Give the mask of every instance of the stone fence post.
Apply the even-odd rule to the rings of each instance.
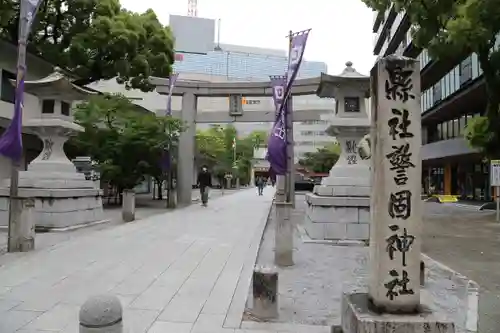
[[[9,238],[8,244],[9,252],[26,252],[34,250],[35,246],[35,219],[34,212],[35,202],[33,198],[24,198],[19,197],[15,198],[11,198],[11,202],[16,206],[19,207],[21,212],[19,217],[19,221],[12,226],[13,230],[9,232]]]
[[[135,194],[134,190],[124,190],[122,194],[122,218],[124,222],[130,222],[135,220]]]
[[[123,310],[119,299],[113,295],[97,295],[89,298],[82,306],[79,313],[79,333],[123,333]]]

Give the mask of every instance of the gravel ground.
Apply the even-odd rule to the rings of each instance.
[[[361,247],[306,243],[302,242],[300,232],[295,232],[294,255],[295,265],[288,268],[279,268],[279,317],[275,322],[312,325],[331,326],[340,324],[340,316],[341,298],[343,292],[366,291],[367,275],[368,248]],[[466,309],[467,299],[466,291],[467,281],[450,273],[431,260],[427,266],[431,269],[427,274],[427,283],[425,289],[422,293],[423,303],[445,315],[457,324],[457,332],[465,332]],[[272,211],[264,233],[256,264],[261,265],[268,265],[273,263],[274,257],[274,243],[275,215]],[[292,221],[296,224],[302,224],[306,207],[303,195],[297,195],[297,204],[292,214]],[[248,307],[251,307],[251,291],[250,289]]]

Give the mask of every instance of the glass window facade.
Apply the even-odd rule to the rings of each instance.
[[[423,138],[423,144],[431,143],[439,141],[452,139],[456,138],[463,137],[465,133],[465,129],[470,119],[474,117],[479,116],[480,113],[475,113],[471,114],[464,114],[459,117],[448,120],[435,124],[430,125],[426,125],[423,129],[424,133]]]
[[[212,51],[205,55],[201,54],[183,54],[183,60],[175,62],[174,69],[177,72],[197,73],[210,75],[225,76],[230,80],[253,81],[268,81],[270,75],[283,75],[286,71],[288,63],[287,57],[282,57],[278,56],[227,51]],[[327,72],[327,67],[325,62],[304,61],[301,66],[297,78],[301,79],[315,77],[319,76],[321,72]]]
[[[421,109],[422,113],[430,109],[440,101],[445,99],[457,92],[463,87],[483,74],[478,60],[477,54],[474,53],[462,62],[456,66],[450,71],[433,86],[422,92],[421,99]]]

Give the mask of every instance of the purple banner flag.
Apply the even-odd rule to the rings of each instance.
[[[21,159],[23,153],[22,138],[22,115],[23,103],[24,81],[24,77],[17,78],[18,84],[16,88],[15,99],[14,114],[10,124],[3,134],[0,138],[0,154],[13,160],[18,161]],[[20,74],[23,75],[22,71]]]
[[[172,113],[172,106],[171,108],[172,101],[172,97],[174,88],[179,75],[178,73],[175,73],[171,75],[169,79],[169,92],[167,98],[167,111],[166,113],[169,117]]]
[[[23,155],[22,136],[22,116],[23,108],[24,86],[26,67],[26,46],[28,37],[39,6],[42,0],[22,0],[21,3],[19,26],[18,57],[14,113],[13,117],[9,126],[0,138],[0,154],[15,161],[19,161]]]
[[[270,163],[273,175],[282,175],[286,173],[286,138],[285,123],[283,113],[279,113],[283,102],[286,83],[286,76],[272,76],[270,77],[273,94],[272,98],[275,106],[276,118],[268,143],[267,159]]]
[[[304,53],[308,38],[311,28],[293,35],[292,38],[290,48],[289,61],[287,75],[288,80],[285,92],[284,101],[283,103],[286,104],[291,93],[293,84],[298,74],[303,58]],[[283,104],[281,108],[283,110]],[[282,110],[279,111],[282,112]]]
[[[280,115],[278,119],[274,125],[270,136],[268,142],[268,146],[267,159],[270,163],[271,168],[272,168],[275,175],[286,175],[287,164],[286,145],[287,145],[286,136],[286,131],[284,115],[287,109],[287,106],[285,106],[284,111]]]
[[[310,29],[291,35],[288,69],[286,77],[287,82],[283,98],[279,106],[279,110],[276,116],[276,122],[269,137],[267,159],[270,163],[273,172],[277,175],[285,175],[287,171],[287,155],[286,151],[287,143],[286,133],[287,133],[286,121],[287,113],[292,112],[288,97],[291,95],[291,88],[299,70],[302,60]],[[273,88],[273,99],[275,98]],[[275,99],[275,106],[277,104]]]
[[[286,76],[270,76],[272,92],[273,92],[273,97],[272,95],[274,105],[275,105],[276,116],[278,116],[279,110],[281,109],[281,105],[283,102],[285,90],[286,82],[287,81]]]

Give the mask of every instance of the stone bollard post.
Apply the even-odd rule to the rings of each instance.
[[[270,319],[278,317],[278,273],[275,268],[267,267],[255,267],[252,280],[253,286],[253,303],[252,314],[261,319]]]
[[[122,194],[122,218],[124,222],[130,222],[135,220],[135,194],[134,190],[124,190]]]
[[[113,295],[97,295],[89,298],[82,306],[79,313],[79,333],[123,333],[123,310],[119,299]]]
[[[425,286],[425,263],[422,259],[420,262],[420,286]]]
[[[8,233],[10,237],[8,248],[9,246],[9,252],[26,252],[34,250],[35,244],[35,225],[34,212],[35,202],[33,198],[17,198],[10,199],[17,202],[13,203],[20,209],[19,221],[13,225],[13,231]]]

